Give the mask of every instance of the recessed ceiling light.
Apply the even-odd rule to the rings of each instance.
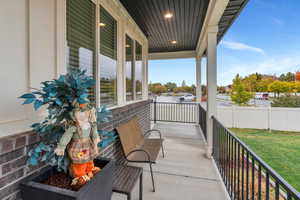
[[[126,43],[125,47],[128,48],[131,46],[127,44]]]
[[[173,14],[171,13],[167,13],[164,15],[165,19],[169,19],[173,17]]]
[[[174,40],[170,42],[173,44],[177,44],[177,42],[178,41]]]
[[[99,26],[103,27],[107,25],[106,24],[101,22],[100,21]]]

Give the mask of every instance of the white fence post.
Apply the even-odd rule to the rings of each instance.
[[[272,127],[271,123],[272,125],[271,121],[272,109],[270,105],[268,108],[268,128],[271,133],[272,128],[271,125]]]

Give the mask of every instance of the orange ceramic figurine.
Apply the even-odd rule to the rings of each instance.
[[[100,168],[94,166],[93,159],[98,156],[98,143],[101,141],[97,132],[96,116],[95,109],[91,107],[86,104],[79,104],[73,113],[74,124],[69,127],[65,132],[59,142],[55,152],[58,156],[63,156],[66,149],[71,162],[69,169],[70,174],[73,178],[72,185],[80,186],[84,184],[92,178],[96,173],[100,171]]]

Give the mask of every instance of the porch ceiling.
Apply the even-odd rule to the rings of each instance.
[[[189,50],[195,50],[199,36],[209,3],[209,0],[120,0],[125,7],[144,33],[148,37],[149,43],[149,53],[160,52],[171,52]],[[173,17],[170,19],[165,19],[164,16],[167,13],[172,13]],[[173,40],[177,41],[177,44],[171,44]]]
[[[149,41],[149,53],[177,52],[180,51],[195,51],[199,37],[207,12],[208,7],[210,0],[120,0],[123,5],[130,14],[147,37]],[[247,3],[248,0],[230,0],[220,20],[219,25],[218,40],[219,42]],[[167,13],[172,13],[173,17],[170,19],[165,19],[164,16]],[[178,42],[175,45],[170,42],[174,40]]]
[[[245,7],[249,0],[230,0],[228,4],[218,25],[219,29],[218,34],[218,41],[220,41],[222,39],[226,32],[228,30],[235,20],[239,15],[243,8]]]

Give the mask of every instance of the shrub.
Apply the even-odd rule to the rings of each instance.
[[[285,96],[281,97],[275,98],[271,104],[272,107],[300,107],[300,96]]]

